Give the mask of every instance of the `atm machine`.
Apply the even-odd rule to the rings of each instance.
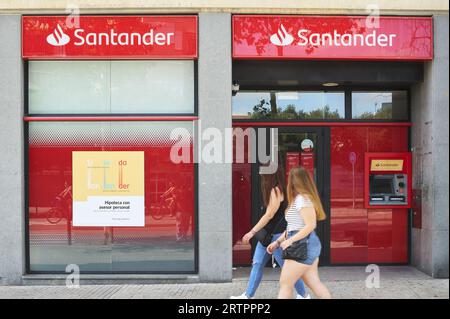
[[[412,165],[411,161],[412,157],[410,152],[403,152],[399,153],[365,153],[365,208],[410,208],[411,204],[412,174],[411,169]]]

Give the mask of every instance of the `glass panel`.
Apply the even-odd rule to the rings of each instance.
[[[29,114],[54,114],[131,113],[194,113],[194,65],[193,61],[29,61]]]
[[[29,241],[30,267],[31,271],[64,272],[67,264],[77,264],[82,272],[189,272],[195,270],[195,204],[195,172],[193,163],[176,164],[170,160],[170,151],[175,141],[170,140],[170,131],[175,128],[184,128],[192,135],[193,126],[192,122],[73,122],[69,123],[47,122],[31,122],[29,126]],[[72,151],[144,151],[144,189],[145,225],[141,227],[105,227],[101,226],[73,227],[72,204]],[[193,149],[192,138],[185,145],[192,159]]]
[[[323,158],[319,156],[320,139],[318,134],[314,132],[279,132],[278,137],[279,153],[281,162],[285,173],[286,183],[286,187],[288,182],[288,177],[291,170],[297,167],[301,167],[305,169],[316,183],[316,185],[320,193],[323,187],[320,183],[319,176],[320,176],[321,162]],[[323,223],[319,223],[315,231],[322,241],[324,240],[324,228]],[[325,249],[322,249],[322,258],[326,252]]]
[[[88,113],[106,113],[110,112],[110,63],[106,61],[29,61],[29,112],[35,114]]]
[[[194,66],[192,61],[113,61],[111,64],[111,113],[127,113],[131,112],[140,113],[194,113]]]
[[[269,92],[239,92],[234,96],[232,97],[232,101],[233,119],[249,119],[256,118],[256,115],[262,113],[257,111],[263,107],[267,109],[269,105],[271,96]],[[270,114],[269,110],[267,110],[267,116],[271,115]]]
[[[290,133],[279,133],[279,150],[280,156],[286,176],[286,182],[287,182],[290,170],[293,168],[301,166],[309,172],[311,177],[317,182],[317,170],[318,164],[317,147],[318,143],[317,138],[317,134],[313,133],[299,133],[294,132]]]
[[[341,119],[345,118],[345,92],[303,91],[298,92],[238,92],[233,98],[233,118],[236,119],[331,119]]]
[[[352,92],[352,119],[383,119],[404,120],[408,120],[408,98],[407,91],[393,91],[389,92]]]

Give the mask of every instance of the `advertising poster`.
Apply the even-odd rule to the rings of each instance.
[[[291,169],[294,168],[298,167],[300,165],[299,161],[299,157],[300,153],[298,152],[287,152],[286,155],[286,166],[285,164],[286,170],[286,182],[287,182],[289,175]]]
[[[314,143],[312,140],[308,139],[304,139],[301,143],[301,148],[302,150],[300,158],[300,166],[301,166],[308,171],[308,172],[314,181],[315,178],[314,173]]]
[[[312,152],[302,152],[301,155],[300,166],[301,166],[308,171],[308,172],[313,179],[315,178],[314,173],[314,153]]]
[[[144,191],[144,152],[140,151],[73,151],[72,156],[73,188],[73,226],[91,226],[116,227],[145,226]]]

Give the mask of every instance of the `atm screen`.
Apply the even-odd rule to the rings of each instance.
[[[393,187],[392,180],[391,178],[373,178],[371,179],[370,188],[370,193],[373,194],[390,194],[394,193]]]

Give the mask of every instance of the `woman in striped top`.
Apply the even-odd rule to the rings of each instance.
[[[293,297],[293,288],[296,281],[302,279],[318,298],[331,298],[329,291],[320,280],[318,273],[318,266],[321,249],[321,245],[320,240],[315,232],[317,221],[324,220],[326,217],[316,186],[309,173],[304,169],[300,167],[290,170],[287,191],[288,206],[286,210],[286,214],[287,228],[283,235],[277,240],[267,247],[267,251],[271,253],[280,246],[284,250],[297,241],[307,238],[307,255],[306,259],[297,260],[295,259],[286,259],[283,266],[280,279],[280,290],[277,298],[288,299]]]

